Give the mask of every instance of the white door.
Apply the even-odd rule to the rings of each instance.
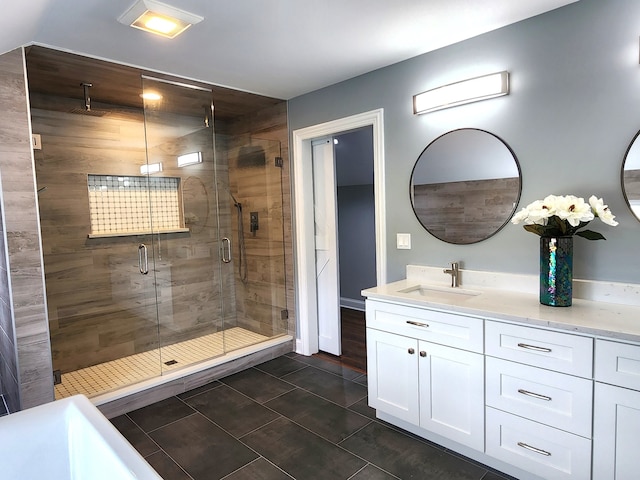
[[[318,328],[318,343],[319,349],[337,356],[341,353],[340,308],[338,251],[337,228],[337,213],[335,163],[332,138],[328,137],[312,141],[312,148],[315,238],[316,284]]]

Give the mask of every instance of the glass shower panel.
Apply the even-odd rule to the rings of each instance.
[[[156,297],[153,276],[143,273],[152,262],[150,218],[148,214],[149,196],[146,176],[141,176],[140,169],[147,168],[142,109],[87,111],[75,108],[77,100],[60,97],[55,101],[69,108],[50,109],[50,102],[38,97],[33,99],[31,112],[33,129],[47,135],[47,142],[34,151],[49,320],[56,399],[79,393],[93,396],[160,375],[160,365]]]
[[[228,244],[227,257],[223,264],[223,282],[233,287],[226,289],[229,293],[226,303],[224,322],[226,347],[228,351],[236,349],[287,333],[287,313],[285,279],[282,170],[281,147],[278,141],[245,136],[230,136],[216,135],[216,155],[220,171],[226,171],[226,175],[218,175],[219,207],[223,236]]]
[[[163,373],[224,354],[223,305],[220,259],[220,245],[215,184],[214,141],[212,111],[212,95],[210,90],[143,76],[144,108],[148,163],[155,170],[150,175],[150,184],[154,261],[153,273],[155,280]]]

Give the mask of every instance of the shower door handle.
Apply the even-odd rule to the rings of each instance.
[[[230,263],[231,261],[231,242],[229,238],[225,237],[222,240],[223,245],[222,250],[222,261],[225,263]]]
[[[146,275],[149,273],[148,267],[148,255],[147,248],[145,244],[141,243],[138,247],[139,270],[141,274]]]

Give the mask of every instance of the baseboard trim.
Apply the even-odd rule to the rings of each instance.
[[[340,297],[340,306],[343,307],[361,311],[365,311],[365,300],[347,298],[345,297]]]

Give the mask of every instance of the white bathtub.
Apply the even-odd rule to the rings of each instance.
[[[85,396],[78,395],[22,411],[0,418],[0,477],[4,480],[60,480],[64,479],[83,480],[126,480],[131,479],[158,480],[162,479],[141,456]]]

